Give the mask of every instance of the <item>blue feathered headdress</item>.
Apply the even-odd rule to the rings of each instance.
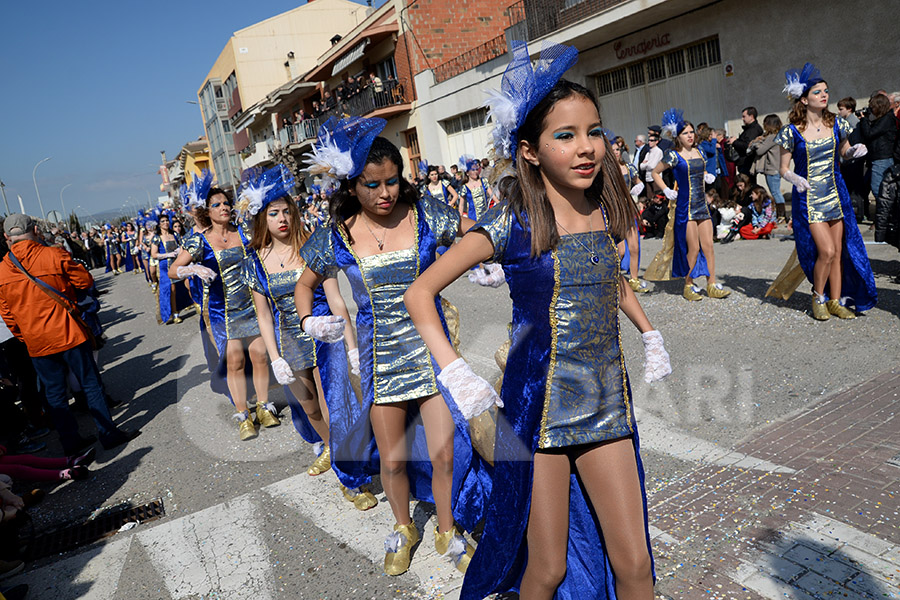
[[[808,92],[811,87],[824,81],[819,70],[811,63],[807,62],[801,70],[793,69],[785,72],[786,82],[783,91],[790,98],[794,100],[798,99]]]
[[[481,164],[480,160],[468,154],[463,154],[465,155],[460,156],[458,163],[459,168],[466,172],[475,169],[480,168]]]
[[[261,173],[258,169],[245,171],[244,183],[240,192],[238,210],[255,215],[265,208],[268,204],[277,199],[286,197],[290,198],[294,185],[294,178],[283,164],[279,164]]]
[[[616,135],[612,130],[607,128],[603,128],[602,130],[605,136],[611,145],[614,144],[616,139]]]
[[[686,123],[683,117],[683,111],[675,108],[670,108],[663,113],[661,124],[662,130],[668,132],[673,138],[680,134],[686,125]]]
[[[209,190],[212,188],[213,176],[209,170],[204,169],[199,176],[195,176],[190,185],[183,184],[180,189],[181,198],[185,212],[205,206]]]
[[[429,168],[429,164],[428,164],[427,160],[420,160],[418,164],[418,168],[420,173],[427,173]]]
[[[330,117],[319,129],[317,142],[313,145],[312,152],[305,155],[309,174],[314,175],[326,175],[336,180],[353,179],[361,174],[373,142],[388,123],[382,118],[349,117],[339,121],[334,117]]]
[[[528,114],[547,94],[556,84],[565,72],[574,65],[578,57],[578,52],[574,47],[544,42],[538,62],[533,67],[526,43],[522,41],[511,41],[513,58],[504,73],[500,90],[488,90],[490,97],[484,104],[489,110],[488,115],[494,124],[492,132],[492,146],[495,159],[507,159],[515,162],[516,148],[518,141],[517,132]]]

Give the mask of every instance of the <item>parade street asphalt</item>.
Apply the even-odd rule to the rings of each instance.
[[[229,403],[209,390],[195,314],[176,325],[158,326],[153,295],[140,275],[114,276],[95,270],[98,285],[106,291],[102,316],[109,341],[100,354],[104,380],[111,394],[124,402],[113,414],[121,426],[143,429],[143,435],[123,448],[100,452],[90,480],[59,485],[33,513],[37,531],[85,517],[104,507],[163,499],[166,516],[72,552],[37,560],[11,582],[29,582],[35,600],[79,598],[146,600],[193,598],[261,599],[326,598],[455,598],[462,578],[434,551],[428,524],[433,507],[414,503],[416,520],[425,534],[409,573],[393,579],[381,574],[382,543],[393,519],[379,486],[379,507],[362,514],[342,498],[332,472],[312,479],[304,473],[315,455],[294,431],[286,412],[283,426],[262,431],[256,440],[240,443]],[[810,290],[806,283],[786,302],[763,299],[763,294],[794,248],[781,229],[772,240],[715,245],[719,278],[733,293],[728,299],[688,303],[681,298],[681,281],[656,283],[640,300],[652,323],[663,333],[674,371],[667,380],[650,385],[643,383],[641,337],[626,319],[622,324],[622,337],[641,437],[660,592],[672,598],[814,598],[813,592],[784,592],[798,577],[753,566],[762,554],[714,568],[706,563],[725,553],[722,540],[708,533],[709,519],[696,519],[696,530],[687,530],[666,506],[676,506],[682,491],[715,477],[780,478],[782,482],[808,474],[794,454],[777,450],[796,434],[787,424],[812,414],[827,401],[852,406],[856,387],[900,365],[900,296],[898,252],[891,246],[867,245],[878,288],[879,305],[857,320],[816,322],[809,316]],[[487,290],[460,278],[444,295],[461,310],[461,352],[479,374],[493,380],[500,373],[492,356],[506,336],[511,307],[506,286]],[[787,516],[772,527],[814,527],[817,532],[843,527],[880,542],[878,561],[899,561],[897,489],[878,500],[883,508],[880,528],[869,529],[841,514]],[[873,403],[879,423],[861,418],[856,426],[885,425],[878,436],[900,440],[894,402]],[[717,514],[746,500],[746,490],[735,487],[716,495]],[[842,411],[823,411],[813,425],[825,434]],[[735,594],[703,589],[704,573],[713,574]],[[642,248],[641,265],[648,265],[661,241],[647,240]],[[871,483],[863,493],[878,497],[884,490]],[[61,453],[54,436],[44,456]],[[81,417],[83,432],[90,432],[90,419]],[[753,551],[772,553],[777,542]],[[344,280],[345,298],[353,304]]]

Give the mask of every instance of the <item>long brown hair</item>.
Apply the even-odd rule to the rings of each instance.
[[[677,135],[673,136],[673,143],[675,151],[680,151],[685,149],[682,145],[680,139],[680,134],[689,126],[694,129],[695,135],[694,142],[692,146],[688,150],[692,149],[698,145],[699,138],[697,134],[697,130],[694,126],[692,122],[685,120],[680,132]]]
[[[763,119],[764,136],[777,134],[782,129],[782,123],[777,114],[769,114]]]
[[[516,176],[509,181],[502,181],[500,190],[507,191],[508,205],[522,227],[531,231],[531,256],[537,256],[556,247],[559,241],[555,215],[548,198],[539,167],[531,164],[524,157],[520,146],[517,150]],[[585,192],[585,197],[597,202],[605,209],[609,233],[619,239],[624,239],[638,215],[635,205],[625,184],[623,175],[607,138],[603,136],[606,149],[600,171],[589,188]],[[546,117],[557,102],[573,96],[580,96],[597,106],[597,102],[589,89],[562,78],[528,114],[518,131],[519,138],[537,148],[539,137],[545,126]]]
[[[289,231],[289,238],[293,253],[298,256],[301,249],[310,235],[302,225],[302,218],[298,207],[291,197],[286,195],[272,201],[269,205],[276,202],[283,201],[287,203],[290,220]],[[272,236],[268,228],[267,219],[267,207],[253,216],[252,226],[253,236],[248,245],[260,254],[262,250],[269,247],[272,243]]]
[[[807,97],[810,90],[814,86],[811,86],[801,97],[794,100],[788,116],[789,122],[795,126],[799,132],[803,132],[807,125],[807,105],[800,101],[802,97]],[[836,114],[830,112],[827,106],[822,113],[822,118],[825,125],[833,128],[835,121]]]
[[[883,94],[877,94],[869,98],[868,107],[872,114],[876,119],[882,117],[890,111],[891,107],[891,102],[889,98]]]

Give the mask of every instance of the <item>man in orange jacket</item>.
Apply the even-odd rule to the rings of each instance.
[[[12,333],[26,344],[34,366],[44,387],[51,414],[66,455],[77,455],[94,440],[80,436],[77,423],[68,406],[67,371],[71,370],[87,396],[90,413],[96,424],[101,444],[108,449],[124,444],[141,432],[120,430],[114,425],[106,404],[100,381],[99,371],[93,358],[90,337],[78,322],[43,289],[16,267],[8,254],[0,264],[0,315]],[[4,221],[4,229],[11,253],[30,274],[60,292],[74,304],[76,300],[75,289],[88,289],[93,283],[92,275],[63,249],[40,244],[36,224],[32,218],[23,214],[12,214]]]

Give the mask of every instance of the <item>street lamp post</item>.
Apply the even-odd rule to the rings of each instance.
[[[11,214],[9,208],[5,192],[5,187],[6,187],[2,180],[0,180],[0,194],[2,194],[2,196],[6,210],[7,215]]]
[[[73,185],[73,183],[69,183],[62,187],[60,191],[60,201],[63,213],[65,218],[68,219],[69,216],[65,208],[64,202],[63,199],[63,194],[64,190]]]
[[[41,199],[38,187],[36,180],[36,170],[38,166],[51,159],[53,157],[46,157],[38,162],[35,166],[33,170],[33,180],[42,215],[42,219],[46,220],[46,215],[42,205]]]

